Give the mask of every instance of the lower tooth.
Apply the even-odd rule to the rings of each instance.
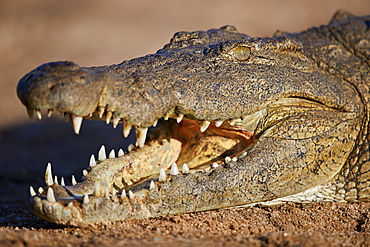
[[[143,147],[145,143],[146,136],[147,134],[148,128],[137,128],[136,131],[136,135],[137,139],[136,146]]]

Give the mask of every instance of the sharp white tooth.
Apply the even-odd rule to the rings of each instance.
[[[227,164],[231,162],[231,158],[228,156],[226,157],[225,158],[225,163]]]
[[[92,167],[96,166],[96,162],[94,154],[92,154],[90,158],[89,165],[91,167]]]
[[[61,177],[61,186],[65,186],[65,184],[64,177]]]
[[[73,205],[73,202],[69,202],[67,206],[67,207],[71,208],[75,207]]]
[[[55,203],[56,201],[54,194],[54,192],[52,188],[50,187],[49,186],[47,193],[47,201],[51,203]]]
[[[118,126],[120,119],[119,117],[114,117],[113,120],[113,127],[116,128]]]
[[[115,158],[115,153],[114,149],[112,149],[109,154],[108,157],[109,158]]]
[[[167,176],[165,171],[162,167],[162,169],[160,169],[158,181],[161,182],[166,182],[167,178]]]
[[[168,113],[166,113],[164,117],[164,121],[165,119],[167,121],[169,118],[170,114]]]
[[[30,187],[30,191],[31,197],[33,197],[37,195],[35,191],[31,185]]]
[[[158,119],[156,120],[155,121],[152,125],[154,127],[156,127],[158,122]]]
[[[141,148],[144,146],[147,134],[148,128],[136,128],[136,136],[137,140],[136,142],[136,146],[139,146]]]
[[[97,178],[94,184],[93,195],[94,196],[98,197],[102,196],[102,191],[100,178]]]
[[[85,205],[89,203],[90,199],[89,201],[89,197],[86,193],[86,195],[84,195],[83,200],[83,204],[85,204]]]
[[[54,182],[57,186],[58,185],[58,181],[57,176],[54,176]]]
[[[40,121],[42,119],[42,115],[40,110],[37,110],[35,111],[38,118]]]
[[[212,168],[216,168],[219,167],[219,166],[215,161],[212,165]]]
[[[233,161],[235,162],[239,159],[237,157],[233,157],[232,160]]]
[[[217,121],[215,121],[215,125],[216,127],[220,127],[223,123],[223,121],[221,120]]]
[[[203,132],[209,127],[210,123],[209,121],[202,121],[201,124],[200,131]]]
[[[232,126],[234,126],[236,121],[236,119],[231,119],[233,120],[229,120],[229,124]]]
[[[131,190],[129,190],[128,195],[129,195],[129,199],[134,199],[135,195],[134,194]]]
[[[72,185],[76,185],[77,183],[77,182],[74,175],[72,175],[72,180],[71,178],[72,182]]]
[[[53,185],[52,171],[51,167],[51,163],[48,163],[45,174],[45,182],[47,186],[49,186]]]
[[[130,152],[136,147],[132,144],[128,145],[128,152]]]
[[[124,188],[121,193],[121,198],[125,198],[126,196],[126,192]]]
[[[82,172],[83,172],[83,176],[87,176],[88,175],[88,171],[84,169]]]
[[[111,112],[107,112],[106,117],[106,124],[109,124],[111,120],[113,113]]]
[[[52,113],[53,115],[53,110],[51,109],[49,109],[47,115],[48,118],[51,117]]]
[[[132,127],[133,126],[127,123],[126,123],[124,124],[123,125],[123,134],[126,139],[129,135]]]
[[[79,134],[81,128],[83,117],[79,116],[72,115],[72,123],[74,131],[77,134]]]
[[[124,156],[124,151],[121,149],[119,149],[118,153],[118,157],[120,157]]]
[[[185,174],[189,174],[190,172],[189,168],[185,162],[182,167],[182,173]]]
[[[156,187],[154,182],[153,179],[150,183],[149,190],[153,190],[157,188]]]
[[[112,199],[116,199],[117,197],[117,193],[115,189],[113,189],[112,192]]]
[[[102,118],[105,111],[105,107],[101,106],[98,107],[98,112],[99,118]]]
[[[177,120],[177,123],[180,123],[182,120],[184,116],[184,115],[180,113],[179,115],[178,113],[178,116],[176,120]]]
[[[27,113],[30,121],[33,122],[34,120],[34,109],[29,107],[27,107]]]
[[[38,190],[39,194],[42,194],[44,191],[45,190],[41,187],[39,187]]]
[[[170,170],[170,175],[174,175],[174,176],[179,174],[179,172],[178,167],[176,163],[173,163]]]
[[[105,147],[106,146],[102,145],[98,153],[98,160],[100,161],[104,161],[106,158],[106,154]]]

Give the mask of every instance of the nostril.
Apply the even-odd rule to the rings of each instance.
[[[54,91],[53,90],[55,86],[56,85],[52,85],[49,89],[50,91]]]

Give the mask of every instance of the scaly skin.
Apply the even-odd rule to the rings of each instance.
[[[328,25],[293,34],[277,32],[273,38],[254,38],[239,33],[232,27],[189,33],[176,33],[170,43],[156,53],[115,65],[89,68],[81,67],[71,62],[55,62],[42,65],[23,77],[17,87],[18,95],[31,117],[44,109],[61,112],[70,117],[77,134],[83,119],[112,121],[114,125],[123,123],[126,136],[133,125],[137,133],[137,147],[124,156],[105,159],[105,152],[101,151],[96,166],[94,158],[81,182],[71,186],[58,185],[53,181],[50,166],[45,174],[46,188],[35,193],[31,188],[31,203],[34,213],[44,219],[61,224],[81,224],[95,222],[120,220],[215,209],[261,202],[282,200],[303,201],[369,201],[370,190],[369,135],[369,98],[370,16],[357,17],[339,10]],[[179,173],[174,163],[187,164]],[[146,131],[159,120],[158,126]]]

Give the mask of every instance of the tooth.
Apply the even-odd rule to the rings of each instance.
[[[42,194],[44,191],[45,190],[41,187],[39,187],[38,190],[39,194]]]
[[[92,154],[90,158],[89,166],[92,167],[94,167],[96,164],[96,162],[94,154]]]
[[[132,127],[132,125],[131,125],[126,122],[127,123],[123,124],[123,134],[126,139],[129,135]]]
[[[223,123],[223,121],[221,120],[217,121],[215,121],[215,125],[216,127],[220,127]]]
[[[233,161],[235,162],[239,159],[237,157],[233,157],[232,160]]]
[[[47,115],[48,118],[51,117],[52,113],[53,115],[53,110],[51,109],[49,109]]]
[[[85,204],[85,205],[89,203],[90,199],[89,201],[89,197],[86,193],[86,195],[84,195],[83,200],[83,204]]]
[[[98,160],[100,161],[104,161],[106,158],[106,154],[105,147],[106,146],[102,145],[98,153]]]
[[[35,111],[38,118],[40,121],[42,119],[42,115],[40,110],[37,110]]]
[[[94,196],[100,197],[102,194],[101,183],[100,178],[97,178],[94,184],[93,195]]]
[[[182,167],[182,173],[185,174],[189,174],[190,172],[189,168],[185,162]]]
[[[54,192],[52,188],[50,187],[49,186],[47,193],[47,201],[51,203],[55,203],[56,201],[54,194]]]
[[[229,124],[232,126],[234,126],[236,121],[236,119],[231,119],[233,120],[229,120]]]
[[[31,185],[30,187],[30,191],[31,197],[33,197],[37,195],[35,191]]]
[[[141,148],[144,146],[147,133],[148,129],[149,128],[138,128],[137,126],[136,131],[136,136],[137,140],[136,142],[136,146],[139,146]]]
[[[184,116],[184,115],[180,113],[179,115],[178,113],[178,116],[176,120],[177,120],[177,123],[180,123],[182,120]]]
[[[87,176],[88,175],[88,171],[84,169],[82,172],[83,172],[83,176]]]
[[[79,134],[80,131],[83,118],[84,117],[72,115],[72,123],[74,131],[77,134]]]
[[[54,176],[54,182],[57,186],[58,185],[58,181],[57,176]]]
[[[130,152],[136,147],[132,144],[128,145],[128,152]]]
[[[113,114],[111,113],[113,112],[107,112],[106,117],[106,124],[109,124],[111,120]]]
[[[156,127],[158,122],[158,119],[156,120],[155,121],[152,125],[154,127]]]
[[[71,178],[72,182],[72,185],[76,185],[77,183],[77,182],[74,175],[72,175],[72,180]]]
[[[153,180],[151,180],[149,188],[149,190],[154,190],[156,188],[155,184]]]
[[[104,197],[107,199],[109,199],[109,190],[110,189],[106,188],[104,193]]]
[[[67,207],[72,208],[73,208],[73,202],[69,202],[67,206]]]
[[[176,163],[173,163],[171,167],[170,174],[170,175],[174,175],[174,176],[179,174],[179,171]]]
[[[219,166],[215,161],[212,165],[212,168],[216,168],[219,167]]]
[[[115,189],[113,189],[112,192],[112,199],[116,199],[117,197],[117,193]]]
[[[121,193],[121,198],[125,198],[126,196],[126,192],[124,188]]]
[[[99,106],[98,109],[98,113],[100,118],[102,118],[105,111],[105,107],[101,106]]]
[[[112,149],[108,156],[108,158],[115,158],[115,153],[114,149]]]
[[[169,118],[170,114],[168,113],[166,113],[164,117],[164,121],[165,119],[167,121]]]
[[[61,177],[61,184],[60,182],[61,186],[65,186],[65,184],[64,177]]]
[[[70,118],[70,114],[68,113],[63,113],[65,121],[68,122]]]
[[[30,121],[33,122],[34,120],[34,109],[29,107],[27,107],[27,113]]]
[[[231,162],[231,158],[228,156],[226,157],[225,158],[225,163],[227,164]]]
[[[200,131],[203,132],[209,127],[210,123],[209,121],[203,121],[202,120],[201,125]]]
[[[53,185],[53,180],[52,176],[51,163],[48,163],[45,174],[45,182],[47,186],[49,186]]]
[[[129,190],[128,195],[129,195],[129,199],[134,199],[135,195],[134,194],[131,190]]]
[[[166,182],[167,178],[165,170],[162,168],[161,167],[159,174],[159,176],[158,181],[161,182]]]
[[[113,120],[113,127],[116,128],[118,126],[120,119],[119,117],[114,117]]]
[[[119,149],[118,153],[118,157],[120,157],[124,156],[124,151],[121,149]]]

